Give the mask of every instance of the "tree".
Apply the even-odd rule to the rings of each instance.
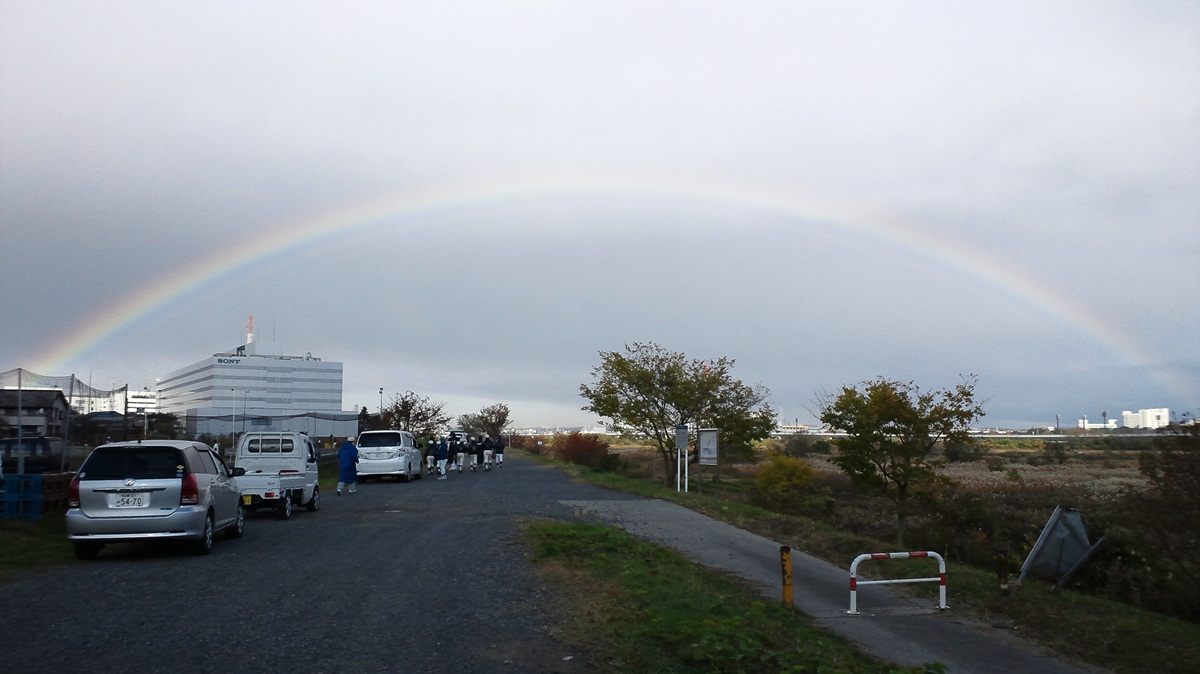
[[[580,386],[581,396],[590,402],[582,409],[612,420],[608,427],[618,432],[637,432],[653,441],[666,467],[665,483],[669,485],[676,470],[675,429],[677,425],[719,428],[722,450],[745,448],[768,436],[775,425],[775,413],[768,403],[769,391],[760,384],[753,387],[733,378],[731,371],[735,361],[724,357],[717,360],[687,359],[684,354],[669,351],[654,343],[626,345],[624,352],[600,352],[601,364],[592,369],[593,383]]]
[[[937,482],[937,463],[930,455],[939,441],[967,447],[974,441],[969,432],[970,425],[985,414],[974,396],[975,376],[971,375],[953,388],[923,393],[915,383],[887,380],[881,376],[858,387],[843,387],[836,396],[829,395],[817,402],[821,411],[820,420],[832,430],[845,432],[847,437],[836,440],[839,451],[832,461],[848,476],[860,491],[877,493],[893,501],[897,518],[897,544],[903,546],[910,498]]]
[[[402,394],[393,398],[382,412],[382,427],[409,431],[419,440],[425,440],[432,436],[439,435],[449,424],[451,417],[444,412],[445,403],[436,403],[411,391],[406,391]]]
[[[499,436],[509,424],[510,410],[506,404],[499,403],[481,409],[479,413],[462,415],[458,417],[459,427],[470,436],[475,437],[486,435],[493,438]]]
[[[176,413],[150,413],[149,418],[151,432],[156,438],[176,439],[177,435],[178,419]]]
[[[1160,586],[1161,611],[1195,621],[1200,615],[1200,550],[1200,425],[1185,417],[1184,421],[1159,430],[1151,451],[1143,452],[1139,458],[1139,470],[1147,481],[1146,487],[1129,488],[1127,502],[1131,521],[1122,536],[1127,547],[1141,551],[1144,558],[1138,566],[1154,570],[1147,584]]]

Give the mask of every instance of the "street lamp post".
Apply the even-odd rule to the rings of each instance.
[[[232,410],[231,423],[231,444],[236,447],[236,390],[231,388],[231,406]]]
[[[380,387],[379,391],[380,395],[380,427],[383,428],[383,400],[384,388]]]

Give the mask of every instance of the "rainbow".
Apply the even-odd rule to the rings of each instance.
[[[585,169],[463,181],[397,191],[311,217],[278,222],[230,248],[195,262],[156,285],[103,307],[80,321],[81,328],[34,357],[34,370],[41,372],[65,371],[69,365],[157,309],[253,263],[325,241],[338,235],[389,220],[504,200],[588,195],[680,199],[697,203],[726,205],[789,217],[829,223],[847,231],[872,237],[989,283],[1029,303],[1074,330],[1088,336],[1130,364],[1149,370],[1157,381],[1172,390],[1190,395],[1189,386],[1125,333],[1083,305],[1046,284],[962,242],[940,238],[896,218],[817,195],[673,174],[614,172]]]

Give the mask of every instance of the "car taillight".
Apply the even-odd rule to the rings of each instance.
[[[181,482],[180,501],[180,505],[197,505],[199,502],[199,492],[197,482],[194,474],[188,473],[183,476]]]
[[[77,476],[72,478],[69,484],[68,499],[68,508],[76,508],[80,507],[79,486],[79,479]]]

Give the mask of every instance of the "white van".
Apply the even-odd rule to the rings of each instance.
[[[359,456],[357,471],[360,480],[371,477],[393,476],[405,481],[423,476],[421,470],[422,454],[411,432],[399,430],[363,431],[358,438],[357,445]]]

